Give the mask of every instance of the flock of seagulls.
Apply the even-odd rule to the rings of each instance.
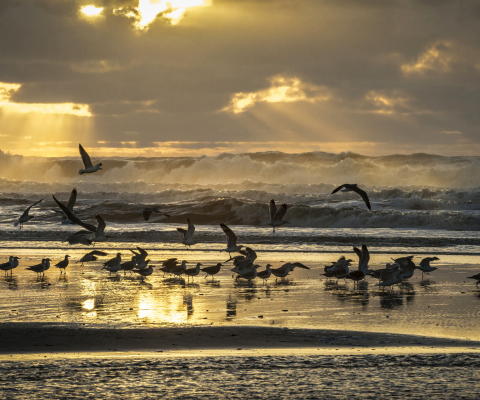
[[[367,246],[363,245],[361,249],[353,248],[359,260],[357,269],[350,269],[350,264],[354,261],[343,256],[331,265],[325,266],[323,275],[329,278],[354,280],[354,286],[369,276],[377,278],[379,287],[390,287],[412,277],[416,269],[422,270],[422,281],[424,273],[430,273],[438,268],[429,265],[438,257],[426,257],[417,266],[412,262],[413,256],[403,257],[393,260],[395,263],[387,263],[384,269],[372,270],[368,267],[370,256]],[[241,278],[250,282],[259,277],[264,283],[273,275],[277,278],[284,279],[296,268],[308,269],[310,268],[298,262],[288,262],[276,269],[267,263],[265,270],[257,271],[260,265],[255,263],[258,255],[252,248],[237,244],[237,235],[223,222],[220,226],[227,238],[227,247],[221,251],[229,252],[229,258],[225,263],[233,261],[232,271],[237,280]],[[96,242],[106,242],[110,236],[105,234],[106,224],[104,220],[99,214],[95,215],[97,226],[92,225],[79,218],[74,210],[78,192],[73,188],[67,206],[52,195],[60,210],[53,210],[62,215],[62,224],[74,224],[84,228],[67,237],[66,241],[70,244],[91,245]],[[139,274],[143,279],[152,275],[154,266],[149,265],[148,253],[138,246],[128,261],[122,262],[122,253],[117,253],[116,257],[104,262],[102,269],[114,274],[121,271]],[[188,281],[198,275],[202,271],[206,273],[205,277],[217,275],[224,264],[220,263],[202,268],[202,263],[197,263],[195,268],[186,268],[187,260],[179,262],[175,257],[161,262],[160,270],[165,274],[171,274],[177,277],[185,275]],[[285,218],[288,207],[285,203],[278,207],[273,198],[269,204],[269,220],[266,224],[274,229],[289,223]],[[102,162],[94,166],[86,150],[79,143],[79,151],[85,168],[77,170],[79,175],[94,173],[102,169]],[[182,236],[181,243],[189,248],[198,242],[194,239],[195,225],[187,217],[187,229],[176,228]],[[367,193],[355,184],[344,184],[334,189],[332,193],[353,191],[359,195],[370,211],[371,205]],[[13,225],[23,228],[23,224],[36,217],[29,214],[30,210],[44,200],[40,199],[28,207]],[[50,259],[44,258],[41,263],[25,268],[43,276],[50,267]],[[84,255],[77,263],[93,262],[106,255],[104,251],[94,250]],[[19,265],[19,257],[10,256],[9,261],[0,265],[0,269],[7,274]],[[171,216],[162,212],[156,207],[145,207],[139,212],[147,222],[153,213],[163,214],[166,218]],[[69,263],[69,254],[64,259],[55,265],[63,274]],[[477,280],[477,287],[480,282],[480,273],[468,278]],[[232,253],[240,254],[232,257]]]
[[[393,263],[386,263],[385,268],[377,269],[370,269],[368,265],[370,259],[370,255],[366,245],[362,245],[362,250],[356,247],[352,248],[357,255],[359,260],[357,269],[350,270],[350,265],[355,260],[347,259],[344,255],[330,265],[324,267],[324,274],[327,278],[342,279],[346,280],[349,279],[354,281],[354,285],[363,280],[368,276],[378,279],[376,286],[383,288],[398,285],[404,281],[412,277],[417,269],[422,272],[422,282],[424,278],[424,273],[429,273],[435,271],[438,267],[433,267],[429,264],[440,259],[437,257],[429,257],[425,258],[417,265],[412,261],[415,256],[406,256],[395,259]]]

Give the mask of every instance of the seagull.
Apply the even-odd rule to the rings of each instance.
[[[91,232],[82,230],[66,238],[65,241],[69,243],[69,245],[81,244],[89,246],[92,244],[92,240],[84,236],[86,234],[91,234]]]
[[[275,227],[290,223],[289,221],[284,221],[283,218],[285,216],[287,209],[287,204],[285,203],[280,206],[277,211],[277,208],[274,199],[273,198],[270,202],[270,221],[266,225],[272,226],[273,228],[273,233],[275,233]]]
[[[188,217],[187,219],[188,226],[187,230],[186,230],[182,228],[177,228],[177,231],[183,234],[183,238],[182,243],[186,246],[190,246],[195,244],[196,243],[193,238],[193,235],[195,231],[195,227],[194,225]]]
[[[149,208],[143,208],[140,212],[145,220],[146,221],[148,221],[152,213],[161,213],[159,209],[156,207],[153,207]],[[164,216],[168,218],[171,216],[168,214],[163,213]]]
[[[71,192],[68,203],[66,207],[74,214],[76,214],[73,209],[74,206],[76,201],[77,196],[77,192],[75,188]],[[52,209],[53,211],[57,213],[61,213],[63,216],[61,223],[64,224],[73,224],[73,223],[64,212],[60,210]]]
[[[168,259],[162,263],[162,267],[159,269],[165,273],[171,273],[171,270],[175,268],[179,263],[178,264],[177,258],[172,258]]]
[[[222,265],[221,263],[217,263],[215,266],[205,267],[206,268],[201,268],[201,272],[202,271],[206,273],[205,279],[210,275],[212,276],[212,282],[214,278],[213,277],[215,275],[219,272]]]
[[[382,287],[396,285],[394,284],[398,284],[403,281],[403,272],[401,268],[397,268],[399,269],[392,269],[383,274],[382,277],[381,282],[374,286],[377,286]]]
[[[426,257],[428,258],[424,258],[416,268],[421,270],[422,272],[422,282],[423,280],[423,274],[431,272],[437,269],[437,267],[434,267],[430,266],[430,262],[435,261],[440,259],[437,257]]]
[[[131,261],[128,261],[120,264],[121,269],[124,271],[124,275],[126,275],[126,271],[133,271],[136,266],[136,255],[132,256]]]
[[[48,258],[44,259],[42,259],[42,263],[32,266],[25,268],[26,270],[30,270],[36,272],[37,274],[42,273],[44,276],[44,272],[49,269],[51,260]]]
[[[329,266],[325,266],[323,275],[327,277],[333,277],[337,279],[341,279],[347,277],[349,273],[349,269],[350,263],[354,260],[348,259],[348,260],[343,256]]]
[[[237,245],[237,238],[234,232],[226,225],[222,223],[221,222],[220,226],[227,237],[227,248],[220,251],[227,251],[231,258],[231,252],[237,252],[241,250],[244,246],[242,245]]]
[[[371,207],[367,193],[359,188],[358,188],[357,184],[343,184],[335,189],[332,193],[333,194],[337,192],[343,188],[342,192],[354,191],[355,192],[359,194],[362,198],[369,210],[371,210]]]
[[[137,252],[133,250],[129,250],[135,255],[136,259],[136,264],[138,269],[141,269],[146,268],[149,261],[149,259],[147,262],[146,258],[148,255],[148,253],[144,250],[141,248],[137,246],[137,248],[139,252],[137,254]]]
[[[143,281],[144,277],[151,275],[153,272],[153,266],[149,266],[148,268],[138,269],[136,269],[132,270],[136,273],[140,274],[142,278]]]
[[[6,276],[9,269],[11,273],[10,275],[12,275],[13,271],[14,268],[18,267],[19,262],[18,261],[19,257],[11,256],[10,256],[8,262],[0,264],[0,269],[4,271]]]
[[[477,288],[480,282],[480,273],[477,274],[476,274],[470,277],[466,277],[469,279],[472,279],[477,280],[476,285]]]
[[[118,272],[121,268],[121,253],[117,253],[116,257],[113,258],[105,262],[104,261],[104,266],[102,270],[104,269],[110,272],[110,273],[114,272],[114,273]]]
[[[64,260],[61,261],[55,265],[58,268],[60,268],[60,272],[62,273],[61,269],[65,270],[63,271],[64,273],[66,268],[69,264],[69,259],[67,258],[71,257],[69,255],[65,255],[65,256]]]
[[[102,169],[102,163],[96,164],[98,165],[93,166],[89,155],[88,154],[84,149],[80,143],[79,145],[79,149],[82,160],[84,165],[84,169],[79,169],[77,174],[81,175],[87,173],[92,173],[97,172],[97,171]]]
[[[256,252],[252,249],[246,246],[246,249],[240,251],[244,256],[240,258],[235,256],[234,263],[234,268],[231,269],[231,271],[238,274],[238,275],[242,275],[253,270],[254,266],[253,262],[256,260],[257,256]]]
[[[355,246],[353,249],[359,258],[358,270],[350,271],[346,277],[347,279],[351,279],[354,281],[354,285],[365,278],[365,276],[369,273],[368,264],[370,257],[368,250],[366,245],[362,245],[362,251]]]
[[[82,267],[84,262],[88,262],[97,261],[97,256],[106,256],[109,254],[103,251],[95,250],[86,254],[78,261],[76,262],[78,263],[80,262]]]
[[[202,265],[201,263],[197,263],[195,268],[186,269],[184,272],[187,277],[187,283],[190,276],[191,277],[193,282],[193,277],[198,275],[200,272],[200,266]]]
[[[266,266],[266,270],[264,271],[257,272],[257,277],[261,278],[265,284],[268,279],[271,275],[272,273],[270,268],[271,266],[271,264],[267,264]]]
[[[21,216],[14,224],[15,227],[19,225],[20,223],[20,229],[24,228],[23,227],[23,224],[34,218],[36,218],[35,216],[31,216],[29,215],[29,211],[30,209],[38,204],[44,200],[42,199],[29,206],[26,210],[25,210]]]
[[[184,274],[186,270],[186,265],[187,261],[183,260],[181,264],[180,265],[176,265],[173,269],[170,270],[170,274],[171,273],[180,277],[180,275]]]
[[[89,231],[94,234],[92,241],[98,242],[102,242],[107,240],[108,236],[103,233],[106,227],[106,224],[102,217],[98,214],[95,215],[95,219],[97,220],[97,227],[90,224],[84,222],[74,215],[66,206],[56,199],[54,195],[52,195],[53,198],[62,211],[65,213],[72,223],[79,225],[83,227]],[[77,234],[81,234],[78,231]]]
[[[271,273],[276,277],[276,281],[279,276],[282,280],[284,280],[286,276],[290,273],[291,269],[291,264],[287,264],[287,266],[282,268],[275,269],[271,269]]]

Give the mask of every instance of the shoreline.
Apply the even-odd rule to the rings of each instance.
[[[238,350],[260,353],[297,352],[341,352],[388,352],[401,350],[401,353],[430,352],[434,349],[439,352],[480,352],[480,342],[476,341],[397,334],[356,331],[345,331],[322,329],[303,329],[243,326],[200,326],[178,327],[128,328],[107,328],[91,326],[75,325],[68,326],[52,324],[30,323],[7,323],[0,326],[0,360],[8,360],[13,355],[39,355],[64,353],[125,354],[132,352],[167,354],[178,353],[204,355],[203,351],[227,355],[239,354]]]

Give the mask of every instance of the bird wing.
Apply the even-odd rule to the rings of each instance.
[[[370,261],[370,256],[369,251],[366,245],[362,245],[362,251],[361,249],[362,259],[362,265],[368,265],[369,259]]]
[[[88,154],[84,149],[80,143],[79,145],[79,149],[80,153],[85,169],[93,167],[91,160]]]
[[[354,252],[356,253],[359,258],[359,266],[361,266],[362,260],[362,251],[356,247],[353,247]]]
[[[195,227],[194,225],[188,217],[187,219],[188,227],[187,232],[192,236],[195,231]]]
[[[182,228],[177,228],[177,231],[183,234],[184,236],[185,237],[187,233],[187,230],[186,230]]]
[[[285,203],[283,204],[282,204],[275,214],[274,218],[272,220],[278,221],[282,221],[283,218],[286,213],[287,209],[287,204]]]
[[[77,192],[75,188],[74,188],[71,193],[69,199],[67,206],[68,209],[72,211],[76,201],[77,196]]]
[[[79,225],[92,232],[96,232],[97,228],[90,224],[84,222],[78,218],[64,205],[59,201],[56,199],[54,195],[52,195],[53,198],[59,207],[72,223]]]
[[[107,253],[102,251],[96,250],[94,250],[87,254],[102,256],[106,256],[109,254]]]
[[[252,249],[248,247],[246,247],[247,256],[249,260],[253,262],[257,257],[257,256],[256,252]]]
[[[137,246],[137,248],[140,253],[140,254],[143,258],[144,259],[148,256],[148,252],[141,248]]]
[[[352,186],[352,190],[359,194],[362,198],[369,210],[371,210],[371,207],[367,193],[363,190],[358,188],[359,187],[354,186],[353,188]]]
[[[42,199],[34,203],[27,208],[22,215],[22,217],[27,216],[28,216],[29,210],[44,200]]]
[[[96,213],[95,218],[97,221],[97,225],[96,232],[100,234],[104,234],[103,233],[106,227],[106,224],[102,217]]]
[[[227,237],[227,245],[228,247],[232,247],[236,246],[237,237],[236,236],[232,230],[227,226],[225,224],[221,223],[220,225],[222,229]]]
[[[269,208],[270,214],[270,218],[272,222],[274,218],[276,213],[277,213],[277,208],[274,200],[273,198],[270,202]]]
[[[345,185],[345,184],[342,185],[333,190],[331,194],[333,194],[337,192],[346,186]]]
[[[296,262],[294,263],[291,264],[294,265],[297,267],[309,270],[310,268],[299,262]]]

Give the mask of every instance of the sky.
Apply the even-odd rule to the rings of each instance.
[[[446,155],[480,155],[480,1],[469,0],[169,0],[1,0],[0,8],[0,150],[15,154],[43,156],[77,156],[79,142],[93,155],[120,156],[182,156],[213,155],[230,152],[283,151],[292,153],[313,151],[340,152],[349,151],[369,155],[404,153],[432,153]]]

